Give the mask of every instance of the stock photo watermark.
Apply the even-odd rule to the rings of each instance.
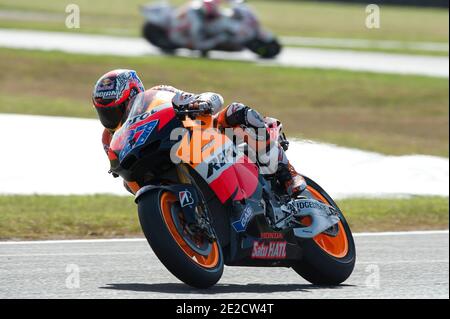
[[[365,24],[366,28],[371,29],[380,29],[381,25],[380,23],[381,13],[380,8],[378,5],[374,4],[371,4],[367,5],[365,10],[366,14]]]
[[[65,11],[67,15],[66,18],[65,22],[66,28],[71,29],[79,29],[80,27],[80,8],[78,5],[74,4],[70,4],[66,6]]]
[[[283,158],[282,151],[277,143],[274,142],[279,138],[272,140],[267,135],[267,128],[254,129],[250,128],[225,128],[222,134],[218,134],[215,129],[205,129],[196,127],[192,129],[192,134],[188,134],[186,128],[176,128],[171,133],[171,141],[178,141],[171,149],[170,155],[171,161],[175,164],[179,164],[183,162],[195,164],[198,170],[203,171],[209,177],[215,177],[226,168],[237,163],[260,163],[260,174],[272,174],[277,171],[279,162]],[[248,147],[244,150],[240,149],[239,145],[243,146],[243,140]],[[211,141],[203,145],[202,141]]]
[[[376,289],[380,289],[381,285],[380,284],[380,270],[379,266],[375,264],[370,264],[372,265],[368,265],[365,269],[365,272],[369,274],[366,278],[365,282],[365,286],[368,288]]]
[[[65,285],[67,289],[79,289],[80,287],[80,268],[78,265],[74,264],[68,264],[66,267],[65,271],[68,275],[65,281]]]

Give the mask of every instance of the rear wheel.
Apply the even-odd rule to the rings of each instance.
[[[164,52],[169,54],[173,54],[177,47],[169,38],[166,31],[162,28],[147,22],[144,25],[142,31],[143,37],[152,44],[160,48]]]
[[[337,233],[330,234],[324,233],[318,235],[312,239],[303,241],[302,245],[304,252],[303,259],[292,268],[305,279],[314,284],[321,285],[337,285],[345,281],[352,273],[355,265],[356,257],[356,249],[351,231],[344,216],[330,196],[317,184],[310,179],[305,177],[308,185],[307,189],[312,198],[334,207],[339,211],[341,221],[337,225]]]
[[[198,235],[192,235],[186,230],[183,217],[178,199],[174,194],[166,191],[159,190],[150,192],[144,195],[139,199],[138,206],[139,219],[144,233],[150,245],[157,256],[169,271],[179,279],[189,285],[198,288],[207,288],[218,282],[222,275],[223,271],[223,257],[220,245],[215,241],[211,243],[204,236]]]

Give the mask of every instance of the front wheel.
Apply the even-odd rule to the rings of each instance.
[[[259,39],[255,39],[247,43],[247,48],[253,52],[259,55],[260,58],[266,59],[270,59],[274,58],[281,52],[282,48],[281,44],[275,39],[269,40],[271,41],[266,41]]]
[[[172,274],[185,283],[196,288],[207,288],[213,285],[219,281],[222,275],[224,266],[222,251],[220,245],[215,241],[211,243],[207,239],[197,235],[195,237],[186,231],[184,225],[183,216],[178,198],[173,193],[162,190],[156,190],[143,195],[138,202],[138,210],[140,223],[149,244],[159,259]]]
[[[339,213],[340,221],[337,225],[338,231],[332,235],[324,233],[318,235],[312,239],[302,241],[303,252],[303,259],[292,268],[306,280],[317,285],[338,285],[346,280],[352,273],[355,265],[356,257],[356,250],[352,234],[348,224],[345,218],[333,200],[320,186],[310,179],[305,177],[308,186],[306,192],[308,196],[336,208]]]

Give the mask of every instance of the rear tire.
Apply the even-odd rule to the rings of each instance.
[[[142,31],[143,37],[153,45],[158,47],[164,52],[168,54],[173,54],[174,50],[178,47],[170,41],[167,34],[166,30],[162,28],[147,22],[144,25]]]
[[[171,232],[170,228],[165,220],[166,216],[163,210],[167,209],[165,204],[161,204],[164,199],[164,194],[169,192],[161,190],[155,190],[142,195],[138,202],[138,210],[140,223],[149,244],[159,259],[172,274],[185,283],[193,287],[202,289],[211,287],[219,281],[222,275],[224,266],[222,251],[220,245],[216,242],[212,243],[215,252],[214,261],[210,264],[202,264],[186,254]]]
[[[320,186],[310,179],[305,177],[308,186],[319,193],[330,205],[338,209],[341,221],[340,231],[345,231],[347,243],[347,248],[345,254],[334,256],[321,247],[314,239],[310,239],[306,240],[301,243],[304,252],[303,259],[292,268],[305,279],[315,285],[330,285],[328,286],[338,285],[345,281],[352,273],[355,265],[356,257],[356,250],[352,234],[348,224],[340,210],[332,199]]]

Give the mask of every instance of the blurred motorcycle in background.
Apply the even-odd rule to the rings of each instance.
[[[205,20],[201,29],[202,37],[206,40],[215,37],[221,36],[222,40],[212,47],[205,48],[193,41],[187,41],[189,45],[184,42],[177,41],[176,33],[184,32],[184,36],[189,37],[189,21],[185,22],[180,22],[181,19],[186,18],[187,14],[183,11],[193,7],[186,5],[180,8],[174,7],[167,1],[151,3],[141,7],[141,14],[145,17],[145,22],[143,26],[143,35],[146,40],[166,53],[173,54],[175,50],[181,48],[195,50],[201,52],[202,56],[206,57],[209,51],[214,50],[232,52],[238,52],[247,49],[255,53],[261,58],[271,59],[277,56],[281,51],[281,45],[275,36],[270,32],[263,29],[258,18],[252,9],[243,0],[229,1],[230,7],[220,10],[218,19],[221,23],[211,23]],[[196,1],[190,3],[195,7]],[[200,1],[196,4],[200,7]]]

